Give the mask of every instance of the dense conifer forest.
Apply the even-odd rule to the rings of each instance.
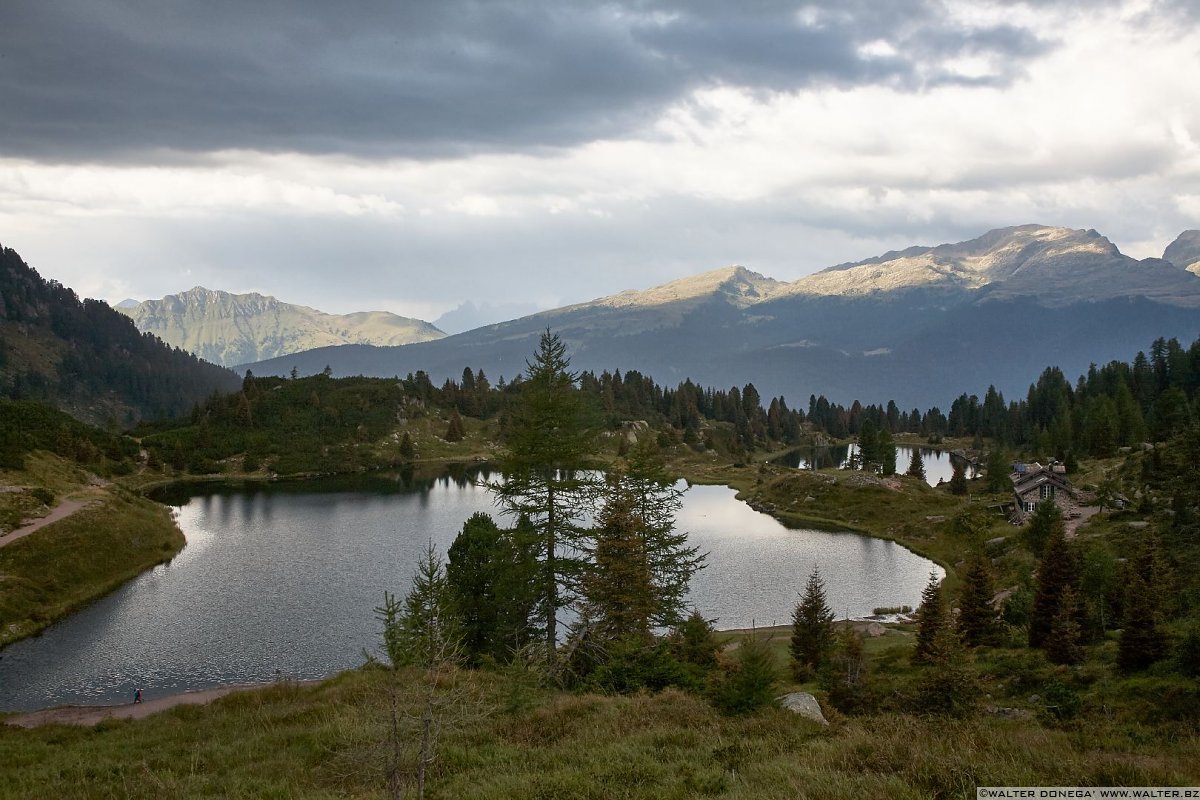
[[[141,418],[159,418],[184,413],[196,401],[216,390],[229,390],[237,386],[236,375],[165,344],[151,334],[140,333],[132,322],[100,300],[79,299],[74,291],[54,281],[46,281],[11,249],[0,248],[0,396],[16,400],[39,400],[59,407],[88,422],[126,427]]]

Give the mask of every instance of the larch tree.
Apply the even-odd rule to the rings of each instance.
[[[646,436],[625,458],[623,473],[618,474],[614,487],[617,491],[628,495],[640,525],[640,531],[655,598],[654,608],[650,620],[652,627],[672,628],[682,621],[687,612],[686,599],[691,578],[706,565],[707,554],[701,553],[698,547],[688,545],[688,532],[676,530],[676,518],[682,507],[683,490],[678,488],[675,480],[668,476],[665,461],[653,440]]]
[[[581,522],[592,509],[603,481],[596,474],[584,470],[594,451],[594,435],[584,400],[576,386],[577,375],[570,371],[566,344],[548,329],[540,337],[538,349],[528,364],[515,401],[509,412],[503,451],[498,462],[505,479],[488,484],[502,513],[517,519],[527,518],[537,533],[540,553],[539,598],[548,652],[554,654],[558,637],[558,612],[574,600],[581,562],[578,557],[582,534]]]
[[[385,648],[393,667],[408,666],[420,670],[422,685],[418,697],[413,697],[411,691],[401,693],[393,675],[388,682],[389,711],[386,773],[390,797],[403,797],[410,737],[416,740],[413,768],[417,797],[423,799],[428,771],[437,758],[439,734],[446,721],[445,716],[454,699],[453,674],[461,655],[460,631],[442,561],[430,541],[419,559],[410,589],[402,603],[386,592],[384,605],[375,611],[382,624]]]
[[[593,532],[592,561],[585,568],[582,581],[585,616],[604,639],[631,639],[649,641],[651,632],[650,620],[655,608],[655,598],[644,534],[644,523],[636,508],[633,496],[614,480]]]

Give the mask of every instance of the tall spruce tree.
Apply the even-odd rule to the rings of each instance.
[[[933,660],[938,650],[939,638],[949,626],[947,611],[940,583],[936,575],[931,573],[929,581],[921,593],[921,601],[916,613],[917,628],[916,643],[912,656],[913,663],[927,663]]]
[[[892,433],[885,427],[879,433],[877,437],[876,449],[881,471],[884,476],[891,476],[896,474],[896,464],[897,452]]]
[[[872,419],[868,418],[861,423],[858,440],[859,444],[859,460],[861,469],[870,472],[877,471],[879,467],[879,431]]]
[[[808,680],[818,673],[827,663],[834,644],[833,613],[826,601],[825,587],[818,568],[814,568],[808,579],[804,593],[794,610],[790,648],[792,673],[797,680]]]
[[[1066,592],[1073,603],[1064,613],[1077,615],[1078,611],[1073,599],[1077,597],[1078,569],[1075,554],[1066,539],[1062,523],[1052,527],[1038,570],[1034,601],[1029,624],[1028,639],[1029,646],[1037,648],[1045,647],[1060,612],[1064,611],[1063,598]]]
[[[949,488],[951,493],[957,495],[966,495],[968,492],[968,487],[964,463],[958,459],[953,459],[952,464],[952,476],[949,482]]]
[[[976,646],[994,643],[998,632],[997,613],[991,602],[994,595],[994,586],[990,562],[981,552],[976,551],[970,559],[964,576],[959,601],[960,614],[957,622],[960,634],[964,643],[970,646]]]
[[[1137,557],[1129,570],[1126,583],[1125,612],[1122,630],[1118,645],[1118,664],[1123,672],[1133,672],[1146,668],[1166,655],[1168,648],[1167,636],[1161,626],[1162,608],[1161,598],[1165,582],[1165,569],[1159,551],[1157,535],[1148,530],[1142,541]]]
[[[1078,604],[1074,590],[1068,585],[1062,592],[1057,613],[1052,621],[1048,637],[1045,641],[1045,654],[1052,663],[1069,665],[1078,663],[1083,659],[1082,630],[1078,621]]]
[[[554,653],[558,635],[557,613],[573,601],[581,565],[577,552],[583,533],[580,527],[603,484],[598,475],[584,470],[595,447],[590,415],[576,386],[577,375],[569,370],[566,344],[548,328],[540,337],[538,350],[528,363],[519,393],[509,413],[505,446],[498,463],[506,479],[488,484],[502,512],[515,518],[526,517],[537,531],[540,549],[539,597],[548,651]]]
[[[927,478],[923,462],[923,458],[920,447],[914,446],[912,449],[912,454],[906,474],[911,477],[917,478],[923,481]]]

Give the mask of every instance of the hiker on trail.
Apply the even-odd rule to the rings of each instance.
[[[135,690],[134,703],[142,703],[142,692],[140,688]]]

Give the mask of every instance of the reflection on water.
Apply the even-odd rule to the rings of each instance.
[[[218,491],[177,500],[179,522],[189,544],[171,563],[157,567],[36,637],[0,650],[0,710],[22,710],[58,704],[127,702],[137,687],[150,696],[223,684],[323,677],[362,663],[362,651],[376,648],[379,631],[372,614],[386,590],[403,594],[419,553],[430,539],[443,554],[470,513],[494,510],[491,495],[461,471],[432,481],[399,476]],[[894,544],[846,533],[790,530],[735,499],[732,489],[699,485],[688,490],[678,524],[709,557],[710,566],[693,580],[691,601],[723,628],[786,622],[811,569],[819,565],[828,587],[830,605],[839,616],[866,616],[874,607],[916,603],[934,564]]]
[[[799,448],[773,460],[772,463],[799,469],[812,469],[847,468],[852,456],[857,455],[859,451],[856,443],[839,445]],[[960,459],[943,450],[919,446],[927,482],[933,487],[944,481],[948,482],[953,475],[953,462]],[[914,448],[908,445],[896,445],[897,456],[896,463],[897,472],[904,473],[910,464]],[[979,477],[979,468],[966,463],[968,479]]]

